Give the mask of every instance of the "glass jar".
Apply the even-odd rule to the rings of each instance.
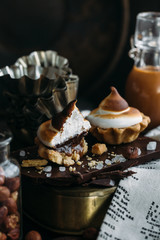
[[[21,202],[20,173],[20,169],[17,161],[14,159],[9,158],[10,146],[10,142],[12,139],[11,133],[8,131],[3,131],[3,134],[1,131],[0,136],[0,239],[5,240],[20,240],[21,238],[22,233],[21,218]]]
[[[149,124],[149,128],[153,128],[160,125],[160,13],[156,12],[148,12],[144,13],[139,13],[137,16],[135,34],[132,40],[132,48],[129,53],[129,56],[134,59],[134,65],[129,75],[126,83],[125,96],[130,106],[136,107],[143,113],[151,118],[151,123]]]

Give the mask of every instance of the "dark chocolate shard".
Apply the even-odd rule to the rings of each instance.
[[[54,116],[53,116],[52,120],[52,124],[53,128],[54,128],[58,131],[62,130],[63,128],[63,124],[66,122],[67,118],[71,116],[71,114],[75,107],[77,100],[73,100],[75,101],[72,101],[66,106],[62,112],[58,113]]]
[[[98,179],[94,180],[89,183],[90,186],[98,186],[107,187],[111,187],[116,186],[116,182],[113,180],[109,178],[105,178],[107,179]]]

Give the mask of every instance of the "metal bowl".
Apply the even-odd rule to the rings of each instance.
[[[24,211],[28,217],[46,229],[64,234],[71,234],[78,235],[83,233],[84,229],[90,227],[94,227],[99,228],[101,224],[110,202],[112,196],[116,188],[117,187],[105,188],[77,187],[66,187],[60,188],[41,184],[39,185],[25,181],[23,181],[23,205]]]

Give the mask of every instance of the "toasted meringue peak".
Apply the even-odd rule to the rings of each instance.
[[[99,105],[100,108],[104,110],[113,111],[121,111],[127,109],[129,107],[128,104],[125,99],[122,98],[119,94],[116,88],[115,87],[111,87],[111,91],[110,95],[109,95],[103,100],[102,101]]]
[[[45,145],[52,148],[60,144],[62,144],[75,137],[81,134],[86,133],[87,133],[91,126],[89,122],[85,119],[84,118],[79,110],[76,106],[76,101],[72,101],[74,102],[69,103],[65,109],[60,113],[56,115],[53,119],[43,123],[39,126],[37,133],[37,135],[40,141]]]

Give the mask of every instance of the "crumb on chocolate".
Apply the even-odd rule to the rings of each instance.
[[[92,154],[101,155],[108,150],[105,144],[97,143],[93,145],[92,148]]]
[[[76,168],[71,166],[69,168],[70,173],[71,172],[75,172],[76,170]]]
[[[76,164],[80,166],[81,164],[82,166],[82,161],[77,161]]]
[[[45,159],[32,159],[30,160],[23,160],[21,166],[24,167],[39,167],[44,166],[48,164],[48,161]]]
[[[65,166],[69,166],[74,165],[75,162],[74,161],[71,157],[67,156],[65,156],[63,160],[64,167]]]

